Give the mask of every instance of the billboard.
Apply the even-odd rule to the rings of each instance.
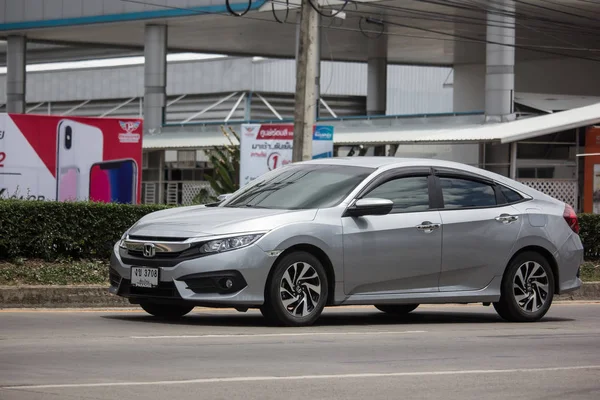
[[[90,118],[18,114],[0,114],[0,197],[65,201],[88,200],[100,202],[139,203],[141,196],[142,119]]]
[[[584,157],[584,169],[584,212],[589,213],[600,214],[600,156],[596,155],[592,155]],[[586,132],[585,147],[585,154],[595,154],[600,153],[600,127],[589,127]]]
[[[251,181],[269,171],[288,164],[292,162],[292,155],[294,128],[294,124],[243,124],[241,128],[240,161],[240,186],[244,186]],[[313,159],[333,157],[333,126],[314,126],[312,147],[313,151]]]

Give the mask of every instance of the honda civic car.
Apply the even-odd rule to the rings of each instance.
[[[135,223],[114,246],[110,271],[110,292],[129,299],[150,314],[162,318],[180,318],[197,306],[234,308],[242,312],[257,307],[270,323],[285,326],[305,326],[315,323],[326,306],[372,305],[386,314],[405,315],[422,304],[467,303],[492,304],[500,317],[508,321],[527,322],[540,320],[550,308],[554,295],[574,291],[582,285],[578,271],[584,257],[577,216],[572,207],[518,182],[488,171],[455,162],[387,157],[345,157],[293,163],[266,173],[215,204],[170,208],[148,214]]]

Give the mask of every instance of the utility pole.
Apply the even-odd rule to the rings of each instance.
[[[314,9],[309,0],[302,0],[300,15],[300,26],[296,65],[296,72],[297,76],[295,98],[294,127],[293,152],[292,162],[298,162],[312,159],[312,145],[313,127],[316,121],[317,109],[317,84],[316,80],[318,76],[317,65],[319,45],[319,13]],[[313,1],[314,6],[318,8],[318,1]]]

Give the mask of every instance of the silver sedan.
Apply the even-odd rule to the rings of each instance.
[[[509,321],[537,321],[547,313],[555,294],[566,293],[580,288],[579,268],[583,257],[577,216],[570,206],[515,181],[490,172],[461,164],[427,159],[407,159],[387,157],[353,157],[324,159],[292,164],[269,172],[217,203],[203,206],[178,207],[152,213],[142,218],[126,232],[114,248],[110,271],[111,293],[125,297],[151,314],[163,318],[178,318],[190,312],[195,306],[232,307],[242,311],[258,307],[269,322],[280,325],[304,326],[315,323],[325,306],[354,305],[373,305],[384,312],[403,316],[425,303],[481,303],[494,306],[500,316]]]

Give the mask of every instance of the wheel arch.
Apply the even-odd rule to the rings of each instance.
[[[515,258],[522,254],[526,252],[534,252],[539,254],[545,258],[549,264],[551,268],[553,274],[554,280],[554,292],[559,294],[559,281],[560,283],[559,274],[558,263],[556,259],[552,253],[549,249],[539,244],[528,244],[518,249],[510,258],[505,268],[505,273],[508,269],[508,268]]]
[[[315,256],[323,266],[327,275],[328,295],[326,305],[333,305],[334,301],[335,281],[335,277],[336,277],[332,261],[325,251],[313,244],[305,243],[297,243],[285,249],[276,259],[273,263],[269,273],[265,287],[265,295],[270,285],[275,266],[286,256],[294,252],[303,251]]]

